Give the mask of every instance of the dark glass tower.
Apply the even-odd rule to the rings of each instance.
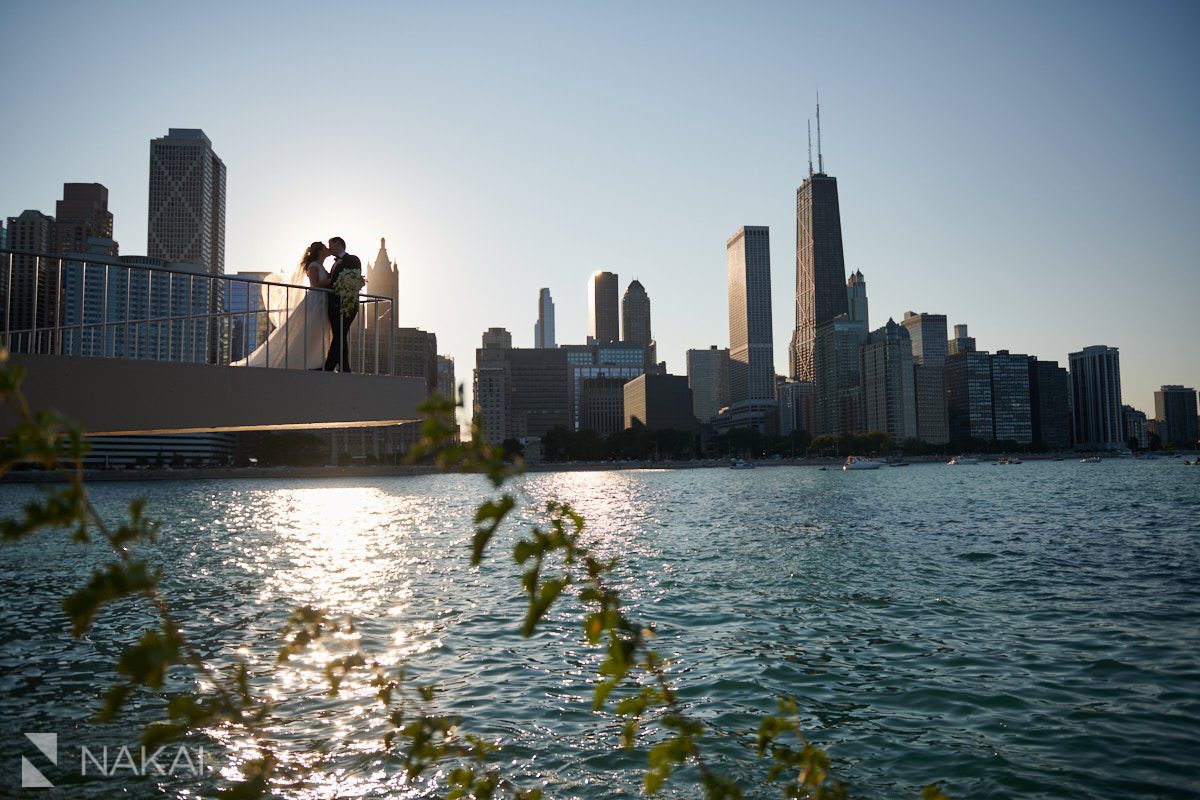
[[[620,341],[620,334],[618,308],[618,275],[612,272],[597,271],[589,279],[588,287],[589,293],[589,335],[599,343]]]
[[[817,326],[848,312],[846,280],[837,182],[836,178],[819,171],[810,175],[796,191],[796,323],[789,351],[790,372],[797,380],[810,381],[814,380],[813,351]]]

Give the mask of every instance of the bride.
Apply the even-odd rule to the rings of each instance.
[[[246,315],[255,317],[255,321],[245,320],[247,326],[257,327],[257,314],[266,312],[273,328],[266,340],[245,358],[232,362],[232,366],[308,369],[321,369],[324,363],[328,346],[327,294],[294,287],[304,286],[330,288],[329,274],[322,263],[331,254],[324,243],[317,241],[309,245],[296,269],[288,280],[276,274],[269,274],[265,280],[274,283],[289,283],[293,288],[276,285],[262,285],[260,310]]]

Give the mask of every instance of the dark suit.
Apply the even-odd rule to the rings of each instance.
[[[332,371],[337,367],[344,373],[351,372],[348,340],[352,324],[358,313],[357,303],[349,316],[340,313],[340,300],[336,294],[330,293],[327,297],[327,311],[332,333],[330,346],[324,366],[324,371]],[[345,253],[335,263],[330,273],[330,286],[334,284],[343,271],[352,270],[361,273],[361,262],[357,256]]]

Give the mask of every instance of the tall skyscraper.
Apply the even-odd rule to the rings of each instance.
[[[914,363],[913,368],[916,402],[917,438],[930,444],[939,445],[949,443],[949,425],[946,388],[946,368]]]
[[[814,379],[813,432],[815,436],[860,433],[864,425],[861,392],[861,361],[858,323],[849,321],[847,314],[843,313],[818,325],[813,349]]]
[[[171,129],[167,136],[152,140],[150,148],[149,208],[147,256],[170,262],[201,263],[210,275],[224,274],[226,173],[225,165],[213,150],[211,142],[201,129]]]
[[[1067,370],[1059,366],[1056,361],[1044,361],[1030,355],[1028,361],[1033,443],[1047,450],[1056,451],[1068,449],[1071,443],[1071,418],[1069,380]]]
[[[952,355],[957,353],[976,352],[976,340],[972,337],[968,335],[968,326],[965,324],[958,324],[954,326],[954,338],[948,341],[948,354]]]
[[[712,345],[707,349],[689,349],[686,354],[687,375],[693,398],[693,413],[699,421],[706,423],[716,417],[721,408],[729,406],[729,349],[718,349],[716,345]]]
[[[226,175],[225,165],[212,149],[211,142],[201,129],[171,129],[167,136],[150,141],[150,154],[147,257],[151,259],[200,265],[201,271],[211,275],[224,275]],[[202,326],[209,363],[221,363],[229,344],[221,327],[215,323],[223,303],[222,292],[210,285],[202,288],[208,315]]]
[[[57,280],[57,261],[26,255],[14,255],[11,260],[11,294],[8,280],[0,281],[0,308],[11,309],[9,325],[12,331],[26,331],[35,327],[43,327],[53,323],[55,289],[51,284]],[[56,250],[54,218],[35,210],[26,210],[18,216],[8,218],[7,244],[10,249],[38,253],[54,254]]]
[[[390,331],[398,327],[398,321],[395,311],[399,296],[399,283],[398,266],[390,257],[386,248],[386,239],[381,237],[379,250],[375,260],[368,265],[365,276],[365,293],[391,298],[392,302],[390,310],[382,307],[375,311],[363,314],[363,324],[365,328],[371,328],[377,324]],[[373,339],[373,335],[366,338]]]
[[[890,434],[894,443],[898,445],[917,436],[916,402],[914,385],[912,348],[907,330],[890,319],[887,324],[869,335],[861,350],[862,366],[862,389],[865,429],[870,432],[881,431]]]
[[[817,111],[818,147],[818,170],[813,172],[810,141],[809,174],[796,192],[796,311],[795,326],[789,351],[789,367],[792,377],[805,381],[814,381],[813,350],[817,326],[841,314],[848,313],[846,281],[837,179],[825,174],[820,142],[819,102]]]
[[[994,438],[991,362],[989,353],[963,350],[949,354],[945,371],[950,442],[968,447],[974,442],[989,442]]]
[[[730,405],[747,402],[773,401],[774,397],[774,376],[770,273],[769,228],[765,226],[743,226],[727,242],[728,303],[730,348]]]
[[[1030,396],[1028,356],[1010,353],[1006,350],[1000,350],[991,355],[993,437],[998,441],[1028,444],[1033,442]]]
[[[1076,448],[1086,450],[1124,449],[1119,353],[1118,348],[1095,344],[1069,355],[1073,420],[1073,440]]]
[[[861,328],[861,340],[865,341],[869,332],[868,305],[865,279],[861,271],[855,271],[847,281],[847,293],[848,315],[850,321],[859,324]]]
[[[598,342],[611,342],[620,340],[618,308],[618,296],[619,282],[617,274],[598,270],[589,279],[588,287],[589,319],[589,335]]]
[[[900,324],[908,331],[912,348],[913,360],[915,364],[936,367],[943,367],[948,353],[947,324],[945,315],[906,311]],[[965,326],[961,326],[965,330]]]
[[[622,341],[639,343],[645,345],[649,345],[652,339],[651,330],[651,320],[650,299],[642,284],[636,278],[628,286],[622,298],[621,310],[622,322]]]
[[[108,189],[100,183],[64,183],[63,198],[56,203],[56,251],[60,253],[88,253],[88,238],[113,239],[113,215],[108,209]],[[117,244],[113,241],[108,255],[118,255]]]
[[[534,337],[534,349],[552,349],[556,347],[555,338],[555,309],[549,288],[540,288],[538,302],[538,318],[535,324]]]
[[[912,348],[914,368],[914,380],[917,403],[917,438],[932,444],[944,444],[949,441],[948,412],[946,401],[945,366],[948,353],[947,324],[945,315],[922,313],[907,311],[900,323],[908,332]]]
[[[1172,443],[1185,448],[1195,448],[1197,441],[1197,393],[1195,389],[1177,385],[1163,385],[1160,390],[1155,391],[1155,418],[1158,423],[1157,430],[1163,444]]]

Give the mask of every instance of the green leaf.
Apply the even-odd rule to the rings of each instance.
[[[144,633],[139,643],[126,649],[119,660],[117,667],[119,672],[128,676],[130,684],[139,684],[154,688],[161,688],[166,670],[178,659],[180,642],[177,635],[171,632],[152,629]]]
[[[156,722],[150,724],[144,729],[142,737],[142,746],[151,751],[160,746],[175,740],[186,732],[187,727],[181,724],[165,722]]]
[[[522,630],[522,636],[529,637],[534,633],[537,625],[549,609],[555,600],[561,593],[566,583],[566,578],[562,579],[551,579],[543,582],[535,595],[531,597],[529,609]]]
[[[480,505],[477,509],[475,517],[475,522],[478,527],[473,538],[471,565],[476,566],[481,562],[484,550],[507,514],[515,507],[515,499],[511,494],[505,493],[498,502],[488,501]]]
[[[62,605],[72,622],[72,635],[78,637],[88,630],[97,613],[107,604],[117,599],[138,594],[149,594],[157,585],[161,574],[159,570],[151,571],[144,562],[137,561],[127,563],[113,562],[94,572],[86,585],[63,600]]]

